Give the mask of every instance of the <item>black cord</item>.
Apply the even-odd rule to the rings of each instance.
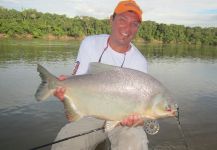
[[[183,139],[186,150],[189,150],[189,145],[184,134],[183,130],[181,126],[180,117],[180,111],[178,106],[177,111],[177,117],[176,115],[178,127],[181,135]]]
[[[79,134],[69,137],[62,139],[49,143],[39,146],[29,149],[30,150],[35,150],[43,148],[54,144],[62,142],[67,140],[81,136],[92,133],[93,132],[99,131],[100,130],[104,130],[104,126],[99,128],[91,130],[90,131]]]

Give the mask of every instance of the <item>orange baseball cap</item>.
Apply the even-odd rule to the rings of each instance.
[[[120,1],[116,7],[114,11],[114,13],[119,14],[120,14],[127,11],[132,11],[136,13],[138,15],[140,23],[142,20],[142,11],[139,6],[138,6],[134,0],[122,0],[124,1]]]

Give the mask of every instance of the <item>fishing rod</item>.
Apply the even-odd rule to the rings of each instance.
[[[102,130],[106,129],[105,128],[105,126],[95,129],[79,134],[65,138],[49,143],[39,146],[29,149],[30,150],[36,150],[52,145],[58,143],[74,138],[88,134],[90,134],[90,133]],[[179,107],[177,107],[177,114],[176,116],[178,127],[184,141],[185,146],[187,150],[189,150],[189,147],[187,142],[183,131],[181,126],[180,119]],[[157,129],[157,131],[156,134],[158,131]],[[156,123],[155,121],[154,123]],[[152,133],[151,135],[153,135]]]
[[[30,150],[35,150],[43,148],[54,144],[62,142],[67,140],[81,136],[92,133],[93,132],[99,131],[100,130],[104,130],[105,129],[104,126],[99,128],[91,130],[90,131],[79,134],[65,138],[59,140],[49,143],[39,146],[29,149]]]
[[[189,145],[186,140],[184,133],[181,126],[180,118],[179,107],[177,107],[177,116],[176,117],[179,130],[184,142],[185,146],[186,149],[189,150],[190,150]]]

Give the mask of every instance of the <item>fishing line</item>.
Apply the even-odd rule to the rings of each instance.
[[[54,144],[62,142],[67,140],[81,136],[92,133],[93,132],[99,131],[100,130],[104,130],[105,129],[104,126],[99,128],[91,130],[90,131],[79,134],[69,137],[58,140],[53,142],[49,143],[39,146],[29,149],[30,150],[35,150],[43,148]]]
[[[177,107],[177,114],[176,119],[177,117],[177,122],[179,130],[184,142],[184,144],[187,150],[189,150],[189,144],[188,144],[183,131],[181,125],[180,118],[179,107]]]

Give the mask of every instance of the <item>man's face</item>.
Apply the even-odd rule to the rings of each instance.
[[[123,12],[125,13],[117,14],[114,19],[112,17],[111,19],[112,31],[111,38],[113,39],[113,43],[115,39],[116,44],[122,45],[124,46],[129,45],[129,44],[132,40],[136,34],[138,30],[140,24],[138,16],[133,12]]]

